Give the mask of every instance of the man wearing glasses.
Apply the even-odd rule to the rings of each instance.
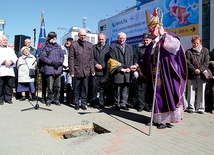
[[[80,107],[84,110],[88,109],[86,108],[87,104],[88,88],[88,79],[90,75],[94,76],[95,74],[94,63],[93,48],[91,43],[86,41],[86,31],[85,29],[81,29],[78,34],[79,39],[77,41],[73,41],[70,48],[68,61],[69,65],[69,71],[72,78],[73,76],[74,84],[73,88],[74,93],[74,97],[73,102],[75,105],[75,110],[79,110],[79,106]]]

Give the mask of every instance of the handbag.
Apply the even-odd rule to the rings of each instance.
[[[212,71],[211,73],[210,69],[207,69],[203,71],[203,73],[207,80],[208,79],[212,79],[213,78]]]
[[[36,76],[36,73],[34,69],[29,69],[29,75],[32,79],[33,78]]]
[[[23,58],[24,59],[29,70],[29,74],[30,78],[35,78],[36,77],[36,73],[35,69],[30,69],[28,65],[26,60]]]

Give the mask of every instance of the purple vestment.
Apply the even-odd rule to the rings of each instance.
[[[150,43],[143,57],[139,62],[140,69],[147,79],[148,85],[148,90],[149,94],[153,95],[154,90],[157,60],[158,44],[160,44],[160,59],[158,75],[158,80],[156,90],[156,98],[154,108],[154,117],[153,121],[156,123],[169,123],[178,122],[182,119],[183,115],[183,111],[185,108],[184,103],[185,105],[185,96],[186,78],[186,74],[187,68],[185,56],[182,46],[179,47],[175,55],[172,51],[168,51],[163,47],[163,43],[165,44],[166,41],[171,41],[165,39],[164,43],[161,38],[157,43],[157,45],[152,55],[153,43]],[[174,33],[166,33],[171,36],[176,37]],[[149,103],[152,104],[152,99]]]

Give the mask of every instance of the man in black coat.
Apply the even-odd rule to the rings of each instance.
[[[98,101],[100,109],[101,108],[104,108],[104,87],[105,81],[104,79],[106,74],[107,68],[107,62],[110,56],[109,53],[109,46],[105,44],[106,40],[106,36],[103,34],[99,34],[98,39],[98,44],[94,45],[93,46],[94,60],[95,72],[95,76],[93,77],[92,84],[93,82],[92,89],[92,105],[90,106],[94,106]],[[97,94],[99,90],[99,97],[97,97]]]
[[[88,82],[89,76],[93,76],[95,75],[94,64],[93,47],[91,43],[86,41],[86,36],[87,34],[85,29],[80,29],[78,33],[78,35],[79,39],[77,41],[73,41],[70,48],[68,60],[69,67],[69,71],[71,76],[74,81],[73,92],[74,90],[74,98],[75,110],[79,110],[79,105],[84,110],[88,109],[86,108],[87,104],[88,88]]]
[[[133,51],[131,45],[126,44],[126,35],[124,32],[120,32],[118,35],[118,41],[110,46],[110,57],[115,60],[121,63],[121,66],[117,67],[113,74],[114,88],[114,93],[115,91],[114,97],[114,101],[116,105],[116,109],[119,110],[121,109],[128,110],[127,104],[128,96],[129,93],[128,88],[130,81],[130,66],[133,65]]]
[[[147,103],[146,102],[145,96],[146,92],[146,80],[144,76],[143,77],[142,73],[140,74],[136,71],[135,70],[134,75],[138,76],[136,77],[137,79],[137,92],[136,96],[137,100],[137,111],[140,112],[144,110],[146,111],[150,111],[150,109]],[[136,51],[136,53],[134,57],[134,63],[136,63],[138,62],[140,58],[142,58],[144,54],[147,47],[152,40],[152,38],[150,34],[146,33],[144,33],[143,36],[143,42],[144,44],[139,45],[139,46]]]

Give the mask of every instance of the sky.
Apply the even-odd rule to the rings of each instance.
[[[36,48],[37,46],[40,28],[41,10],[44,9],[45,11],[44,15],[45,23],[46,35],[51,31],[55,31],[58,36],[58,43],[60,37],[64,35],[67,32],[64,30],[60,30],[57,28],[66,28],[68,29],[74,26],[83,27],[83,17],[87,17],[86,26],[94,32],[98,32],[98,23],[101,19],[108,18],[115,15],[120,12],[128,8],[135,6],[136,0],[83,0],[76,1],[72,0],[19,0],[1,0],[1,7],[0,20],[5,20],[6,24],[4,33],[9,36],[8,42],[14,42],[14,35],[23,35],[30,36],[33,40],[33,29],[37,28],[36,29]]]

